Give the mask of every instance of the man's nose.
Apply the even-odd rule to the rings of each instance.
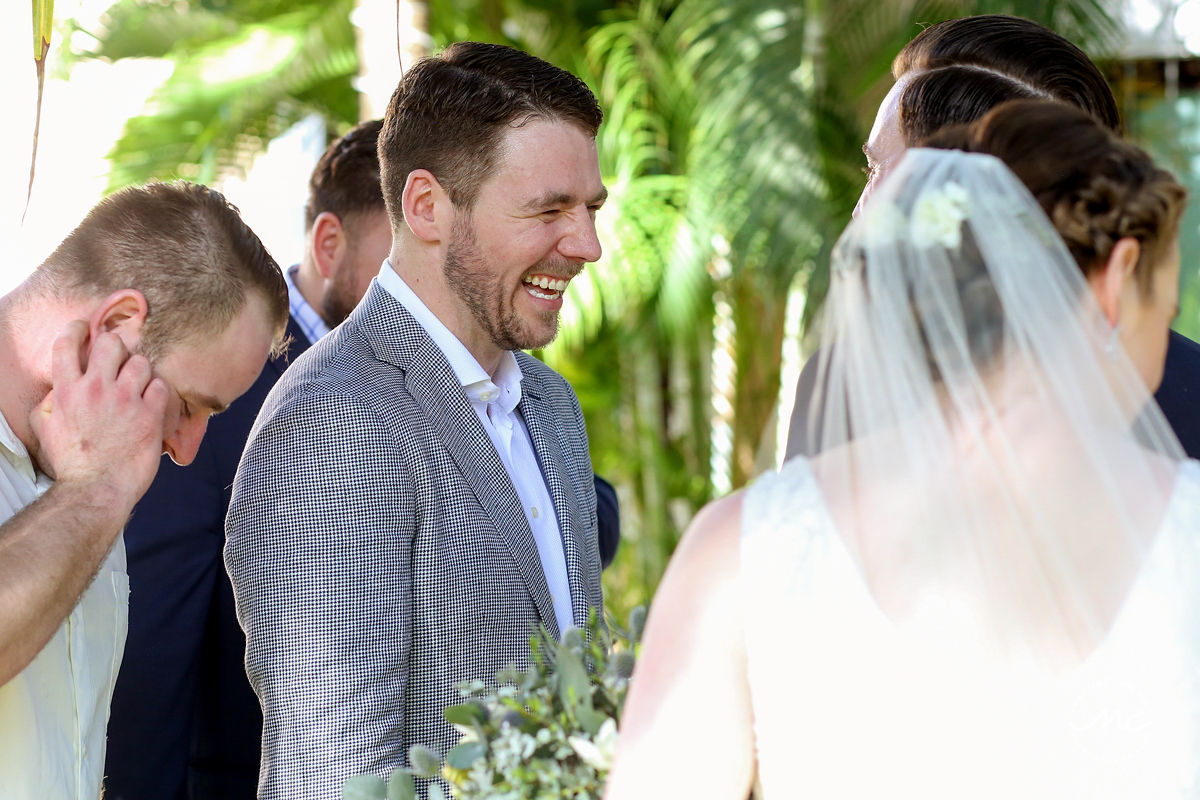
[[[208,417],[204,417],[192,419],[180,418],[173,432],[164,439],[163,444],[164,450],[178,466],[186,466],[194,460],[206,430]]]
[[[602,253],[602,248],[599,242],[594,220],[590,213],[585,213],[572,227],[559,243],[559,252],[567,258],[588,263],[598,261]]]

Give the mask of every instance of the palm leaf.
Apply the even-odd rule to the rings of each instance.
[[[262,22],[240,25],[232,35],[214,36],[212,26],[199,24],[211,37],[206,43],[190,45],[185,53],[176,55],[174,72],[150,100],[146,114],[130,119],[111,153],[110,189],[151,179],[181,177],[208,183],[220,174],[244,168],[269,140],[314,110],[339,125],[350,125],[357,117],[356,95],[349,83],[357,69],[353,30],[347,20],[352,0],[338,0],[327,6],[309,5]]]
[[[32,10],[32,18],[35,71],[38,85],[29,179],[25,205],[22,215],[22,222],[28,212],[35,176],[39,133],[44,87],[46,58],[49,50],[53,20],[53,0],[34,0]]]

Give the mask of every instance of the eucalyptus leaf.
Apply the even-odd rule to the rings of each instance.
[[[641,640],[645,625],[647,615],[647,611],[645,605],[640,605],[631,611],[629,621],[629,629],[630,637],[635,643]]]
[[[591,682],[586,668],[578,652],[564,642],[558,649],[557,665],[558,689],[562,701],[567,708],[576,714],[582,709],[591,710]]]
[[[413,774],[423,778],[431,778],[437,775],[441,766],[441,754],[425,745],[417,744],[411,747],[409,751],[409,760]]]
[[[445,793],[440,784],[436,783],[432,783],[429,787],[427,796],[427,800],[447,800]]]
[[[589,708],[579,709],[578,716],[579,723],[590,736],[595,736],[602,726],[609,718],[606,714]]]
[[[486,723],[488,719],[487,709],[481,704],[477,702],[469,702],[458,705],[447,707],[443,713],[444,717],[449,723],[466,727],[470,727],[477,723]]]
[[[416,800],[416,791],[414,779],[408,770],[401,768],[393,771],[387,782],[387,800]]]
[[[357,775],[349,779],[343,784],[342,793],[342,800],[388,800],[387,793],[388,789],[383,779],[375,775]]]
[[[447,764],[455,769],[468,770],[481,758],[487,753],[487,744],[481,741],[469,741],[458,744],[448,752],[446,760]]]

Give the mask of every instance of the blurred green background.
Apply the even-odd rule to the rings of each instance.
[[[893,55],[927,23],[974,13],[1011,13],[1043,22],[1079,44],[1105,66],[1122,103],[1128,131],[1200,192],[1200,64],[1184,47],[1188,3],[1031,0],[1005,2],[830,0],[435,0],[424,3],[366,0],[120,0],[87,20],[56,14],[54,32],[65,45],[51,52],[50,73],[62,77],[90,62],[154,59],[171,65],[136,116],[128,119],[108,157],[107,187],[178,177],[214,183],[242,177],[272,140],[298,124],[317,125],[319,147],[363,117],[378,115],[403,60],[461,38],[504,42],[527,50],[583,76],[601,100],[607,116],[599,140],[602,167],[611,195],[599,221],[606,256],[572,285],[560,338],[540,354],[575,385],[587,418],[596,470],[619,487],[624,542],[616,563],[605,575],[606,600],[619,615],[649,599],[683,530],[700,506],[776,464],[781,418],[787,420],[795,375],[807,350],[806,333],[827,288],[827,254],[856,200],[863,181],[861,147],[879,101],[890,86],[889,67]],[[1178,330],[1200,339],[1200,203],[1195,203],[1183,228],[1184,293]],[[312,161],[294,166],[301,187]],[[285,198],[297,209],[304,197]]]

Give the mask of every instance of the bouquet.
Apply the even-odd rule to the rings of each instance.
[[[457,800],[530,800],[546,798],[574,798],[599,800],[611,764],[620,716],[635,661],[635,652],[645,620],[644,607],[633,611],[627,629],[601,625],[594,609],[584,630],[569,629],[560,643],[543,627],[530,639],[531,661],[527,671],[511,669],[498,672],[494,689],[476,680],[458,687],[464,702],[444,710],[445,717],[463,736],[445,756],[419,744],[409,749],[409,767],[394,771],[387,782],[374,775],[352,777],[343,788],[343,800],[417,800],[415,778],[442,779]],[[447,800],[442,784],[432,779],[428,789],[427,800]]]

